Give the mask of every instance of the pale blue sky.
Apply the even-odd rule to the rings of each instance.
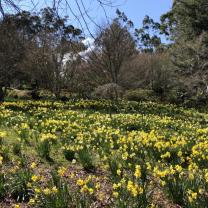
[[[105,8],[108,16],[109,17],[113,19],[115,16],[116,9],[118,8],[125,13],[128,17],[130,19],[133,21],[136,27],[140,27],[143,19],[145,15],[148,15],[154,19],[154,20],[159,21],[161,15],[170,10],[172,5],[173,0],[116,0],[116,3],[121,6],[116,6],[112,8],[108,7]],[[96,3],[92,3],[96,1],[94,0],[84,0],[84,3],[88,9],[90,15],[93,19],[93,20],[99,24],[105,23],[106,20],[105,15],[102,9]],[[91,30],[97,27],[89,21],[88,21]],[[75,12],[77,9],[76,5],[71,4],[73,5],[71,6],[75,8]]]
[[[154,20],[159,21],[161,15],[170,10],[173,0],[111,0],[115,2],[114,5],[116,7],[105,7],[108,18],[113,19],[115,16],[116,9],[119,8],[119,10],[124,12],[134,23],[136,27],[140,27],[143,19],[145,15],[148,15],[154,19]],[[90,17],[99,25],[106,24],[106,18],[105,13],[102,8],[98,5],[97,0],[68,0],[69,4],[70,4],[71,10],[63,3],[61,7],[60,13],[68,15],[70,19],[69,23],[78,26],[80,22],[72,15],[72,12],[78,16],[84,29],[86,29],[85,23],[80,19],[80,13],[79,9],[84,11],[84,7],[86,8]],[[33,2],[38,3],[36,6],[36,11],[43,7],[47,6],[51,6],[52,0],[33,0]],[[89,27],[90,31],[95,31],[96,27],[94,23],[85,16],[86,22]],[[21,0],[24,4],[23,8],[27,9],[31,8],[31,0]],[[76,1],[79,2],[80,8],[77,6]],[[65,2],[64,0],[61,2]]]
[[[148,15],[154,19],[158,21],[159,20],[161,15],[171,9],[172,3],[173,0],[127,0],[125,4],[119,8],[125,12],[128,17],[136,24],[140,24],[142,21],[145,15]]]

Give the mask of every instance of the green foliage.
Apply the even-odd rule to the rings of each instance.
[[[75,152],[74,151],[65,149],[63,152],[64,152],[64,156],[66,160],[71,161],[74,159],[75,159]]]
[[[51,145],[50,141],[46,140],[42,141],[38,143],[36,149],[37,147],[37,151],[40,157],[49,161],[51,160],[50,154],[51,150]]]
[[[19,170],[18,170],[13,174],[6,178],[10,178],[9,179],[9,180],[7,179],[6,188],[9,194],[10,192],[11,196],[11,197],[19,202],[25,202],[29,201],[29,200],[31,193],[30,189],[29,189],[28,185],[31,181],[32,174],[30,170],[26,167],[23,167]]]
[[[116,182],[117,182],[120,177],[119,176],[117,172],[119,169],[119,162],[118,157],[112,157],[112,159],[108,161],[109,168],[111,175],[113,181]]]
[[[154,94],[152,90],[144,89],[143,89],[139,88],[141,89],[130,90],[126,91],[125,96],[124,94],[124,98],[130,101],[156,101],[157,99],[157,98]]]
[[[5,145],[3,145],[0,150],[0,154],[3,158],[3,162],[8,162],[10,159],[10,155],[9,154],[10,150],[9,152],[9,147]]]
[[[1,200],[5,197],[6,193],[5,184],[6,184],[5,175],[2,173],[0,173],[0,200]]]
[[[208,18],[208,6],[206,0],[175,0],[172,9],[161,17],[161,31],[168,34],[173,42],[169,50],[170,54],[170,60],[172,61],[173,69],[188,86],[189,94],[191,93],[195,100],[194,102],[190,101],[193,99],[187,100],[183,100],[187,103],[197,103],[207,92],[207,82],[208,84],[207,75],[207,68],[208,46],[208,28],[207,24]],[[197,98],[197,91],[203,91],[202,95]]]
[[[20,143],[15,143],[12,148],[12,152],[16,155],[20,156],[21,154],[22,148],[22,144]]]
[[[82,148],[84,149],[79,150],[78,154],[78,158],[83,167],[86,171],[90,171],[89,172],[94,170],[95,168],[95,166],[92,154],[90,151],[90,149],[86,147]]]
[[[145,53],[153,53],[158,50],[159,52],[159,49],[162,49],[162,43],[161,38],[159,34],[160,28],[160,24],[156,22],[147,15],[146,15],[144,19],[143,20],[143,24],[142,28],[139,29],[135,29],[135,34],[138,46],[141,51]]]
[[[159,206],[153,197],[163,197],[165,203],[170,201],[174,204],[190,208],[206,207],[207,199],[206,193],[208,181],[207,161],[207,137],[208,133],[207,124],[208,117],[206,113],[201,113],[194,109],[188,109],[169,104],[150,102],[123,101],[118,103],[119,113],[115,113],[110,117],[106,110],[109,104],[108,100],[82,101],[77,102],[27,101],[9,102],[0,106],[1,110],[0,118],[2,127],[1,137],[9,137],[3,141],[3,146],[12,147],[18,140],[21,144],[25,144],[8,132],[15,125],[14,131],[19,132],[23,129],[29,129],[30,135],[38,135],[36,142],[34,136],[28,137],[32,145],[25,145],[19,157],[13,154],[13,150],[10,148],[10,161],[1,163],[1,168],[7,173],[1,177],[0,188],[3,201],[8,198],[20,202],[28,202],[28,206],[35,207],[90,207],[95,203],[106,200],[96,198],[105,195],[110,198],[106,206],[115,207],[147,207],[152,203]],[[48,156],[35,154],[34,148],[45,141],[49,142],[51,150],[46,155],[53,155],[53,164],[41,159]],[[74,157],[78,158],[71,163],[65,160],[63,156],[64,149],[73,151],[65,154],[70,161]],[[101,111],[92,110],[92,106]],[[55,168],[56,174],[52,173]]]
[[[174,14],[176,21],[176,29],[180,36],[186,37],[184,38],[187,39],[192,39],[192,41],[196,37],[200,35],[204,32],[208,32],[208,28],[207,24],[208,18],[208,8],[207,1],[205,0],[177,0],[174,2],[173,9]]]
[[[69,189],[69,187],[67,183],[63,181],[62,180],[56,173],[52,173],[52,177],[51,181],[49,181],[50,186],[47,188],[52,191],[51,192],[50,194],[44,193],[46,194],[42,193],[38,197],[38,201],[36,205],[41,208],[68,208],[71,203],[72,206],[73,200],[72,195]]]

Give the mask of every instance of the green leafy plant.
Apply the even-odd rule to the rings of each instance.
[[[47,140],[43,140],[45,141],[40,141],[42,142],[38,143],[37,147],[37,151],[40,157],[49,161],[52,161],[52,158],[50,157],[51,145],[49,141]]]
[[[6,194],[5,183],[6,183],[5,179],[5,175],[2,173],[0,173],[0,200],[4,198]]]
[[[43,190],[38,197],[38,201],[36,205],[41,208],[67,208],[71,205],[73,204],[73,200],[68,184],[61,179],[57,174],[53,172],[52,175],[52,179],[49,181],[48,186],[45,190]],[[48,190],[48,192],[44,191],[47,190]]]
[[[25,202],[29,201],[30,195],[31,195],[31,191],[28,187],[28,183],[32,182],[31,181],[32,174],[30,170],[27,168],[21,168],[16,172],[8,177],[7,180],[6,187],[8,191],[8,192],[11,196],[11,197],[19,202]]]
[[[21,154],[21,150],[22,148],[21,143],[15,143],[12,148],[12,152],[16,155],[20,156]]]
[[[71,161],[74,159],[75,159],[75,152],[74,151],[65,149],[63,152],[66,160]]]
[[[89,151],[85,146],[83,149],[82,149],[78,152],[78,156],[79,160],[83,167],[86,171],[92,171],[96,168],[95,167],[92,154]]]

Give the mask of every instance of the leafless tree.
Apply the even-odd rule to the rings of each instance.
[[[91,68],[99,82],[103,84],[108,83],[112,83],[119,84],[119,79],[121,74],[121,69],[126,60],[136,53],[136,48],[135,43],[131,35],[126,26],[122,26],[120,22],[116,18],[111,25],[101,31],[96,40],[95,43],[96,46],[94,52],[93,50],[89,56],[88,62]]]
[[[40,0],[0,0],[0,13],[4,17],[5,13],[10,13],[16,11],[26,10],[35,11],[38,9],[36,8],[44,7],[48,7],[53,8],[53,10],[57,12],[58,15],[62,16],[67,15],[74,19],[77,23],[77,26],[86,34],[84,35],[89,35],[93,38],[95,39],[95,37],[89,25],[92,24],[98,28],[100,27],[94,19],[96,17],[92,16],[91,10],[92,12],[95,8],[100,11],[98,12],[103,14],[107,21],[109,21],[108,15],[106,11],[107,7],[117,7],[122,4],[126,2],[128,0],[94,0],[90,1],[78,0],[49,0],[42,2],[40,6]]]

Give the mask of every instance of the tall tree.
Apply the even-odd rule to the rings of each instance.
[[[143,20],[143,24],[141,28],[139,29],[135,29],[135,34],[138,46],[141,52],[149,53],[153,53],[154,52],[162,49],[162,43],[160,35],[160,24],[156,22],[151,18],[150,18],[147,14]]]
[[[114,19],[111,25],[103,29],[98,36],[95,42],[95,50],[91,53],[88,61],[94,71],[98,76],[98,77],[102,77],[103,83],[114,83],[119,84],[119,78],[122,66],[127,59],[136,53],[136,47],[134,39],[129,31],[129,27],[131,26],[131,22],[130,22],[120,13],[121,16],[118,16],[118,18]]]
[[[208,10],[208,2],[205,0],[174,0],[174,2],[171,11],[161,16],[161,20],[163,24],[163,31],[168,33],[174,37],[171,37],[175,40],[182,38],[186,40],[192,40],[199,36],[203,33],[208,31],[208,24],[207,26],[208,18],[207,12]]]
[[[16,28],[16,25],[14,21],[13,16],[6,16],[0,23],[0,100],[1,102],[4,98],[6,88],[9,87],[13,80],[19,78],[17,77],[21,75],[20,68],[20,64],[24,55],[24,45],[20,37]]]
[[[54,93],[56,97],[60,97],[60,92],[64,85],[64,80],[69,73],[66,70],[65,66],[67,61],[73,60],[73,55],[78,53],[81,48],[80,40],[82,31],[72,25],[69,25],[66,18],[61,18],[52,8],[46,8],[41,11],[40,18],[41,29],[38,32],[35,39],[29,47],[26,63],[30,69],[29,73],[31,73],[34,81],[40,86],[45,87],[49,89]],[[65,60],[67,54],[69,56],[68,60]]]

